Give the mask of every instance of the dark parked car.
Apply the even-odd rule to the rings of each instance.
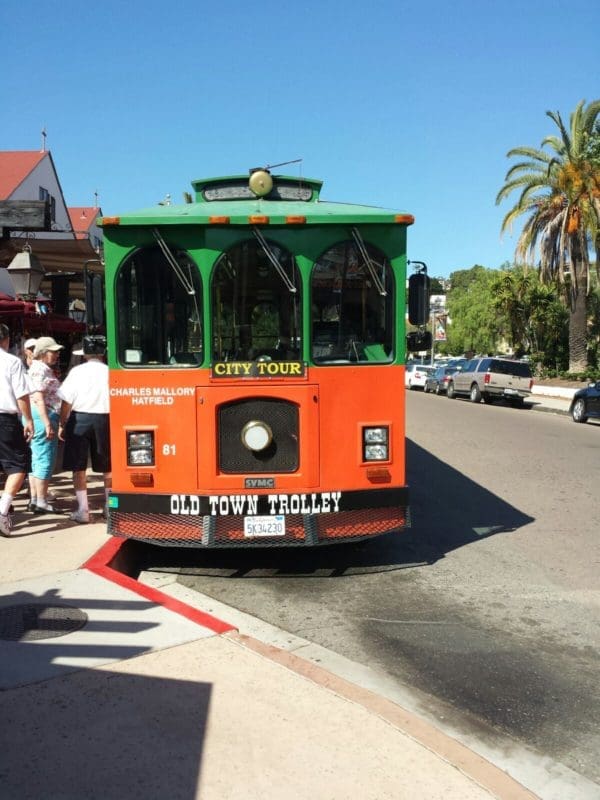
[[[447,385],[450,378],[457,370],[456,367],[440,366],[431,374],[427,376],[423,389],[424,393],[433,392],[436,394],[445,394],[447,389]]]
[[[576,392],[572,399],[569,411],[574,421],[578,423],[583,423],[587,422],[588,418],[600,418],[600,381],[596,381],[581,389]]]

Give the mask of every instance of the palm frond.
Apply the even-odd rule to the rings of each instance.
[[[570,152],[571,148],[570,136],[566,129],[561,117],[560,112],[553,112],[547,111],[546,113],[555,123],[559,129],[561,136],[562,140],[561,147],[563,147],[566,152]]]
[[[509,150],[507,154],[507,158],[511,158],[515,156],[521,156],[529,158],[545,163],[549,160],[549,155],[542,150],[536,148],[521,146]]]

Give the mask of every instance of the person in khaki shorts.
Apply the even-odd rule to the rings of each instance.
[[[73,481],[78,508],[69,515],[72,521],[82,524],[88,523],[90,519],[87,485],[87,463],[90,455],[93,471],[103,473],[106,501],[111,484],[111,458],[110,453],[108,367],[98,354],[87,354],[82,350],[76,350],[72,355],[84,355],[85,362],[71,369],[59,390],[59,395],[62,400],[59,425],[59,439],[64,440],[63,469],[73,471]]]
[[[24,365],[21,359],[8,352],[10,332],[6,324],[0,324],[0,466],[7,476],[3,492],[0,497],[0,535],[10,536],[12,525],[10,510],[13,499],[20,490],[30,466],[30,451],[28,443],[33,435],[33,424],[29,394],[29,386]]]

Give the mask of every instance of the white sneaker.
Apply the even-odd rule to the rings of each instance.
[[[90,519],[89,512],[86,511],[76,510],[69,515],[69,519],[80,524],[85,524],[89,523]]]
[[[0,535],[7,537],[11,535],[12,522],[11,517],[7,514],[0,514]]]

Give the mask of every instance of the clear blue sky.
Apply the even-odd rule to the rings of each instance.
[[[445,276],[478,263],[494,268],[513,258],[516,235],[500,238],[500,225],[509,203],[496,207],[494,201],[510,163],[505,153],[515,145],[537,145],[555,129],[545,110],[559,110],[566,120],[578,101],[600,98],[600,0],[410,0],[377,0],[368,4],[330,0],[277,1],[105,0],[97,2],[6,0],[1,4],[3,103],[0,150],[39,149],[44,125],[68,206],[93,205],[96,189],[105,215],[153,205],[168,193],[179,203],[193,178],[246,172],[251,167],[302,158],[303,162],[280,171],[323,179],[323,199],[370,204],[414,213],[417,222],[409,231],[409,258],[426,261],[433,276]]]

